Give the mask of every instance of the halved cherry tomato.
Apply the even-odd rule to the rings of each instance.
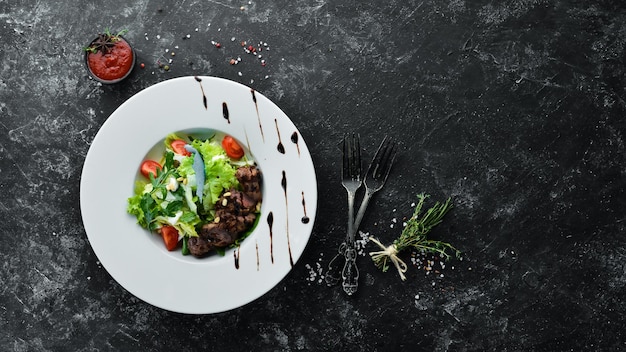
[[[163,239],[165,245],[168,251],[172,251],[177,248],[179,236],[177,229],[172,226],[167,225],[162,227],[161,226],[160,232]]]
[[[243,149],[233,137],[227,135],[223,138],[222,142],[222,146],[226,153],[229,157],[235,159],[239,159],[244,156],[245,153]]]
[[[149,174],[152,173],[156,178],[157,174],[157,169],[158,169],[162,170],[162,166],[157,162],[152,160],[146,160],[141,164],[140,171],[144,177],[149,178]]]
[[[171,146],[174,152],[178,154],[186,156],[190,156],[191,154],[190,152],[185,149],[185,145],[188,143],[183,140],[175,140],[171,142]]]

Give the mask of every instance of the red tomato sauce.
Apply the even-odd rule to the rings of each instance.
[[[120,39],[113,48],[111,48],[107,54],[104,54],[100,51],[88,54],[88,66],[93,74],[103,80],[115,80],[123,77],[131,70],[134,61],[133,52],[129,44],[124,39]]]

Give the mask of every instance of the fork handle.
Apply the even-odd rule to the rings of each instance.
[[[346,244],[344,241],[338,248],[338,252],[331,260],[328,265],[328,268],[325,276],[325,280],[328,286],[333,286],[337,284],[342,278],[342,272],[343,266],[339,261],[345,256]]]
[[[342,285],[344,292],[351,296],[357,291],[358,287],[359,272],[356,263],[356,257],[357,255],[356,250],[353,246],[352,248],[347,248],[345,252],[345,257],[346,261],[343,268],[342,273]]]
[[[354,219],[354,208],[355,192],[348,192],[348,222],[346,238],[346,242],[349,247],[354,248],[355,242],[354,244],[356,231]]]
[[[344,252],[345,262],[341,273],[343,290],[349,295],[353,294],[357,291],[358,285],[359,272],[356,263],[356,242],[355,244],[356,229],[354,221],[354,206],[355,192],[348,192],[348,227],[346,237],[346,244]]]
[[[363,218],[369,203],[372,197],[375,192],[373,192],[366,188],[366,191],[358,211],[353,225],[355,233],[359,230],[358,229]]]

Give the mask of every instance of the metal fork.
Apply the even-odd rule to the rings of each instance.
[[[365,188],[365,194],[355,219],[354,226],[357,230],[362,220],[369,202],[373,195],[373,194],[377,192],[384,186],[396,157],[398,146],[396,142],[391,138],[385,136],[374,157],[368,169],[364,180]]]
[[[343,282],[342,285],[344,290],[348,295],[352,295],[357,291],[359,274],[356,264],[356,251],[354,238],[356,234],[356,229],[358,229],[370,200],[374,194],[382,188],[387,179],[396,156],[397,150],[397,144],[392,139],[385,136],[372,161],[365,176],[364,182],[366,189],[364,197],[353,225],[354,231],[351,238],[347,243],[345,251],[345,255],[346,261],[342,273]]]
[[[328,269],[325,279],[328,285],[333,285],[338,283],[340,278],[339,271],[340,266],[337,262],[341,256],[345,256],[346,252],[349,248],[354,248],[355,223],[354,222],[354,203],[356,191],[359,189],[362,183],[361,172],[361,157],[360,138],[358,134],[352,133],[352,136],[344,135],[342,151],[342,170],[341,175],[343,187],[346,189],[348,196],[348,224],[346,238],[338,248],[338,252],[333,259],[329,262]]]

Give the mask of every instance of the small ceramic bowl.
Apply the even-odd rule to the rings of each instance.
[[[121,81],[130,75],[135,65],[136,59],[136,55],[130,43],[122,35],[117,35],[115,41],[107,48],[107,52],[103,53],[101,49],[94,53],[85,49],[85,64],[89,73],[93,79],[104,84],[113,84]],[[104,37],[100,35],[93,40],[87,48],[98,46],[102,41]]]

